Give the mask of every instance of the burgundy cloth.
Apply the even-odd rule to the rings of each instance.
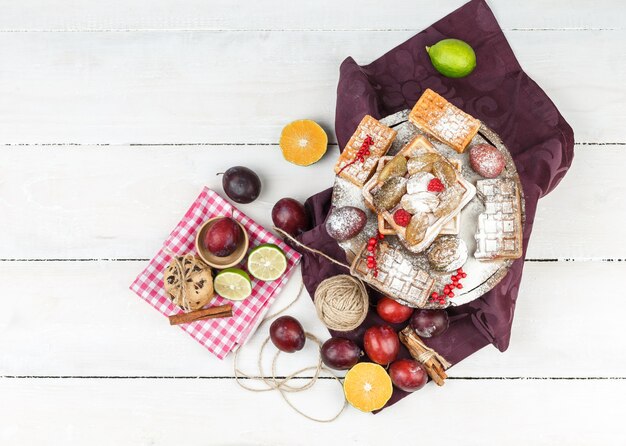
[[[556,186],[569,168],[573,157],[573,131],[544,92],[521,68],[489,7],[483,0],[473,0],[368,65],[360,66],[349,56],[341,65],[337,96],[335,128],[339,147],[344,147],[365,113],[380,118],[413,106],[426,87],[432,89],[463,110],[480,119],[498,133],[510,151],[517,167],[524,189],[526,216],[524,228],[524,256],[533,224],[538,199]],[[508,274],[494,289],[475,301],[448,310],[451,320],[450,328],[441,336],[427,340],[427,344],[455,364],[490,343],[502,351],[508,348],[516,300],[524,263],[524,257],[514,262]],[[444,38],[459,38],[469,43],[477,54],[477,67],[473,73],[462,79],[448,79],[436,73],[424,48]],[[300,240],[309,246],[320,250],[345,263],[345,253],[326,232],[324,222],[330,208],[332,188],[308,198],[306,205],[313,219],[314,229],[301,235]],[[305,286],[311,295],[322,280],[348,271],[316,255],[304,251],[302,267]],[[371,290],[372,306],[365,322],[357,329],[348,333],[330,332],[334,336],[345,336],[362,345],[362,334],[370,325],[383,323],[374,310],[379,294]],[[407,394],[396,389],[388,406]],[[401,357],[409,356],[403,347]]]

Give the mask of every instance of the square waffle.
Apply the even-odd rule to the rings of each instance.
[[[433,136],[442,142],[448,145],[458,152],[463,153],[466,147],[477,133],[481,125],[480,121],[467,114],[430,89],[426,89],[413,108],[409,115],[409,119],[412,123]]]
[[[424,251],[441,232],[443,228],[457,216],[460,214],[461,210],[475,195],[475,187],[461,176],[458,170],[455,169],[456,177],[457,181],[455,185],[462,193],[460,201],[458,205],[448,213],[442,215],[433,222],[428,228],[424,237],[421,242],[413,245],[409,244],[405,236],[406,232],[406,228],[395,223],[393,214],[399,207],[399,205],[389,211],[386,211],[379,214],[378,227],[382,234],[389,235],[397,235],[404,246],[410,251],[416,253]],[[426,152],[433,152],[441,155],[434,147],[424,136],[418,135],[402,149],[396,156],[414,157],[415,155]],[[380,161],[376,172],[368,182],[364,185],[362,193],[366,204],[369,208],[376,212],[372,193],[379,187],[378,175],[386,163],[394,157],[383,157]],[[385,223],[381,224],[381,218]]]
[[[345,179],[360,187],[369,179],[377,164],[379,159],[387,153],[396,135],[396,131],[382,124],[373,117],[366,115],[362,120],[340,156],[334,170],[336,174]],[[365,156],[363,163],[357,159],[357,155],[368,135],[373,140],[373,144],[369,148],[369,155]]]
[[[476,259],[483,260],[508,259],[518,259],[522,254],[522,232],[520,196],[516,182],[511,179],[491,179],[487,180],[478,180],[477,185],[478,193],[485,206],[485,211],[479,215],[477,231],[475,235],[477,249],[474,255]]]
[[[428,272],[414,265],[401,247],[393,247],[382,240],[378,245],[376,253],[377,273],[367,267],[367,257],[369,252],[365,243],[351,265],[351,274],[360,278],[383,293],[401,302],[406,303],[414,307],[424,307],[428,302],[435,281]]]

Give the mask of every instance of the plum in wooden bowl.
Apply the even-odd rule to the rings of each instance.
[[[214,217],[205,222],[200,228],[196,236],[196,248],[199,255],[206,263],[212,267],[219,269],[223,269],[232,267],[240,263],[245,256],[249,246],[249,239],[244,227],[237,221],[229,217]]]

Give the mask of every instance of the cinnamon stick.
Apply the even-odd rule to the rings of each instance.
[[[435,351],[425,345],[409,325],[399,333],[400,340],[407,348],[412,357],[422,364],[431,378],[438,386],[442,386],[447,375],[444,371],[452,365],[449,362]]]
[[[223,305],[197,310],[191,312],[178,314],[169,316],[170,325],[177,325],[189,323],[200,320],[216,318],[232,317],[232,304],[227,304]]]

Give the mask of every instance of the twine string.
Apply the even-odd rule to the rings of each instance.
[[[318,286],[315,292],[314,301],[315,306],[318,316],[327,327],[333,330],[342,331],[349,331],[358,327],[366,318],[369,308],[369,299],[366,288],[362,281],[351,276],[347,275],[337,275],[324,280]]]
[[[348,275],[338,275],[329,278],[320,283],[315,291],[314,302],[319,317],[328,328],[338,331],[350,331],[359,326],[366,318],[369,305],[369,299],[365,284],[361,279]],[[309,247],[279,228],[273,227],[277,232],[298,246],[310,252],[323,257],[335,264],[350,270],[350,266],[343,263],[314,248]]]
[[[347,405],[345,398],[342,407],[332,416],[328,418],[317,418],[305,413],[291,402],[287,396],[288,393],[296,393],[305,391],[313,387],[317,382],[322,371],[328,372],[335,381],[342,387],[341,381],[328,368],[323,365],[320,352],[321,342],[318,338],[309,332],[305,332],[306,338],[315,343],[318,348],[318,358],[315,366],[304,367],[282,378],[277,377],[277,364],[281,351],[276,351],[271,364],[271,377],[266,377],[263,365],[263,360],[265,348],[270,340],[269,336],[264,340],[258,352],[257,361],[258,376],[245,374],[238,366],[239,356],[243,346],[235,352],[233,365],[235,381],[243,389],[254,392],[278,391],[284,401],[297,413],[310,420],[323,423],[331,422],[339,417]],[[282,309],[264,318],[257,330],[268,321],[282,314],[297,302],[304,288],[304,283],[302,283],[294,300]],[[288,383],[303,374],[310,371],[314,372],[312,376],[302,385],[296,387]],[[263,383],[266,387],[262,388],[250,387],[242,382],[242,378]]]
[[[270,320],[284,313],[285,312],[295,304],[299,299],[304,289],[304,283],[302,282],[299,287],[299,289],[296,295],[296,296],[290,303],[280,310],[265,317],[259,326],[263,325],[266,321]]]
[[[429,352],[428,350],[418,354],[420,355],[416,358],[418,362],[422,363],[423,364],[430,360],[432,358],[436,356],[435,352],[431,350]]]
[[[341,266],[350,270],[350,266],[343,263],[329,256],[323,252],[308,246],[299,241],[295,238],[286,232],[279,228],[274,226],[273,229],[279,233],[279,234],[288,239],[300,247],[310,252],[314,253],[323,257],[335,264]]]
[[[184,261],[195,256],[190,253],[181,256],[182,262],[179,260],[179,256],[168,250],[164,251],[172,257],[176,271],[180,279],[180,304],[184,311],[187,312],[191,311],[191,307],[186,291],[186,280],[188,279],[188,275],[185,271],[184,265]]]
[[[425,350],[418,355],[415,359],[422,364],[426,364],[430,359],[434,358],[441,364],[444,369],[447,369],[451,367],[451,365],[444,357],[434,350],[422,343],[422,346]]]

